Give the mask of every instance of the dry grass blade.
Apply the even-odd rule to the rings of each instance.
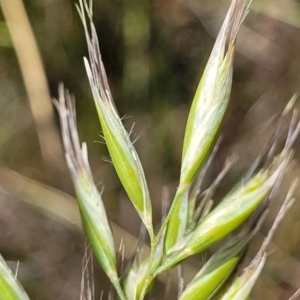
[[[86,246],[85,252],[82,263],[82,274],[81,287],[81,291],[80,300],[95,300],[95,291],[93,277],[94,276],[93,271],[92,255],[87,247]]]

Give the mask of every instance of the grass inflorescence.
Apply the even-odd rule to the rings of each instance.
[[[218,134],[229,103],[232,83],[233,65],[236,41],[239,29],[248,12],[250,1],[244,0],[233,0],[231,4],[193,98],[185,130],[178,184],[174,197],[158,229],[154,231],[152,202],[144,170],[131,137],[131,132],[127,132],[115,106],[102,59],[96,31],[93,21],[92,1],[80,0],[77,8],[82,21],[88,49],[88,58],[83,59],[106,145],[108,149],[112,164],[128,197],[140,218],[150,240],[150,254],[142,259],[138,253],[120,273],[118,266],[114,238],[101,195],[94,181],[88,159],[88,150],[86,144],[80,142],[77,129],[74,99],[64,87],[60,85],[58,98],[54,103],[59,113],[66,159],[74,185],[82,224],[88,242],[97,261],[111,282],[119,298],[123,300],[143,300],[155,283],[155,279],[161,274],[181,265],[183,261],[192,256],[201,253],[226,237],[230,236],[208,260],[190,282],[185,287],[181,285],[178,300],[203,300],[215,297],[219,299],[247,299],[266,261],[266,249],[280,221],[293,203],[292,195],[297,182],[293,182],[284,203],[275,220],[274,224],[256,256],[247,267],[233,278],[232,276],[242,261],[249,243],[259,229],[268,209],[268,203],[277,189],[284,175],[290,167],[293,157],[292,147],[300,129],[296,112],[294,112],[284,146],[274,155],[282,122],[293,109],[295,97],[289,102],[280,119],[272,137],[248,170],[223,198],[218,205],[213,206],[212,197],[217,186],[237,158],[233,156],[227,160],[223,170],[206,191],[201,191],[201,184],[218,146]],[[27,296],[1,258],[0,259],[0,284],[7,290],[8,296],[2,299],[26,299]],[[85,297],[92,298],[90,291]]]
[[[211,257],[194,278],[183,290],[178,299],[208,299],[215,295],[239,264],[252,237],[257,230],[266,210],[268,200],[289,167],[293,156],[292,145],[299,131],[299,125],[292,127],[285,145],[280,153],[271,161],[272,151],[275,142],[274,137],[249,170],[216,207],[207,204],[215,189],[214,184],[205,196],[199,194],[200,184],[203,174],[217,139],[218,133],[229,102],[232,83],[233,63],[236,40],[239,29],[248,12],[249,1],[233,0],[228,11],[193,99],[185,130],[178,186],[170,207],[158,230],[154,231],[152,212],[152,203],[142,164],[128,132],[127,132],[115,107],[102,60],[96,31],[93,23],[92,2],[80,0],[77,7],[82,21],[87,42],[89,57],[84,59],[85,66],[104,137],[112,163],[128,197],[139,215],[148,233],[150,241],[150,255],[142,260],[133,260],[121,275],[117,273],[113,243],[113,239],[100,195],[95,188],[88,164],[86,145],[80,147],[75,122],[75,115],[69,94],[61,86],[57,106],[61,119],[66,155],[76,189],[81,216],[86,235],[95,256],[114,286],[120,299],[143,299],[152,287],[157,276],[175,267],[189,257],[202,252],[235,231],[241,225],[256,211],[248,227],[227,242]],[[221,298],[230,299],[236,294],[236,299],[246,299],[266,260],[265,247],[247,269],[228,289]],[[252,279],[253,285],[243,280],[243,276]],[[228,171],[229,161],[223,175]],[[284,113],[291,109],[291,103]]]

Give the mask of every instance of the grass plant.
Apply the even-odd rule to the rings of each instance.
[[[272,137],[250,168],[227,194],[219,204],[213,207],[211,201],[216,187],[235,159],[230,159],[226,162],[224,170],[206,191],[202,191],[201,183],[215,149],[219,130],[229,102],[232,83],[233,63],[236,39],[240,27],[247,14],[250,2],[245,0],[233,0],[230,6],[196,91],[186,124],[178,186],[170,207],[158,230],[153,222],[151,198],[143,168],[131,137],[131,132],[127,132],[116,109],[110,89],[101,56],[96,30],[93,22],[92,1],[80,0],[77,8],[82,21],[87,42],[89,57],[83,59],[105,141],[115,170],[131,202],[147,231],[150,243],[150,255],[140,260],[138,252],[122,273],[118,269],[114,238],[102,199],[94,181],[88,159],[88,152],[86,144],[80,142],[77,130],[74,99],[64,87],[60,85],[58,98],[54,103],[59,112],[66,158],[76,192],[78,205],[84,231],[90,246],[96,259],[116,290],[119,300],[144,300],[159,275],[179,265],[190,256],[201,253],[226,237],[231,236],[210,258],[188,284],[179,291],[178,300],[193,299],[247,299],[266,261],[266,249],[279,222],[293,202],[292,196],[296,183],[294,182],[268,236],[253,261],[228,284],[228,279],[242,262],[248,245],[252,238],[259,229],[268,208],[268,204],[284,175],[291,165],[293,154],[292,146],[300,130],[300,124],[294,111],[285,145],[274,155],[280,133],[281,125],[293,109],[295,97],[290,100],[281,117]],[[0,299],[27,299],[25,294],[13,295],[14,291],[20,286],[11,284],[11,294]],[[5,276],[3,271],[0,277],[14,279],[10,271]]]

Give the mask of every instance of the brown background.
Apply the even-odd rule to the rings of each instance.
[[[120,114],[131,116],[125,120],[128,129],[136,121],[135,132],[142,134],[136,144],[150,186],[156,222],[160,221],[163,189],[167,188],[172,197],[178,178],[184,127],[192,97],[228,7],[229,1],[182,0],[176,1],[94,0],[94,17],[104,61],[117,108]],[[79,299],[85,239],[78,226],[78,214],[71,200],[56,190],[73,195],[72,185],[61,151],[57,113],[49,106],[30,101],[16,53],[16,47],[26,57],[30,57],[31,51],[27,41],[22,47],[12,43],[3,15],[0,31],[0,252],[12,268],[16,268],[16,260],[20,261],[18,277],[32,299]],[[274,120],[294,93],[299,91],[300,57],[300,2],[295,0],[255,0],[240,32],[234,66],[234,76],[231,101],[221,130],[223,141],[217,156],[207,175],[206,187],[220,171],[226,157],[233,152],[239,155],[239,161],[222,183],[216,195],[216,202],[230,188],[262,148],[274,126]],[[125,241],[126,252],[132,251],[139,233],[140,222],[123,191],[111,165],[101,159],[108,154],[105,145],[101,144],[100,129],[84,68],[82,57],[87,55],[83,31],[73,0],[26,0],[25,6],[41,57],[50,92],[40,92],[44,101],[56,96],[59,82],[63,82],[76,98],[79,132],[88,145],[90,162],[96,183],[104,187],[103,197],[110,219],[130,234]],[[269,248],[270,254],[262,275],[253,292],[252,299],[288,299],[300,286],[300,207],[298,200],[283,222]],[[249,251],[249,257],[254,255],[273,220],[287,186],[299,172],[298,161],[287,175],[278,198],[271,203],[271,212]],[[97,293],[103,288],[105,300],[110,285],[101,271],[95,268],[95,282]],[[26,69],[37,75],[39,63],[32,56]],[[41,82],[37,79],[29,82],[29,86],[39,89]],[[114,227],[118,246],[122,233],[118,227]],[[177,287],[175,282],[167,299],[172,299]],[[299,142],[295,143],[295,158],[299,159]],[[158,292],[154,299],[162,299],[162,292]],[[201,255],[199,262],[191,261],[200,267]]]

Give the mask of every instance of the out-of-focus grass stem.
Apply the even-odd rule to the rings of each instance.
[[[61,162],[56,157],[62,157],[62,150],[60,145],[59,136],[54,121],[54,114],[50,99],[51,99],[41,58],[31,25],[29,20],[22,0],[0,0],[0,4],[10,33],[14,48],[17,56],[28,97],[30,107],[36,127],[40,148],[44,161],[51,171],[58,170]]]

